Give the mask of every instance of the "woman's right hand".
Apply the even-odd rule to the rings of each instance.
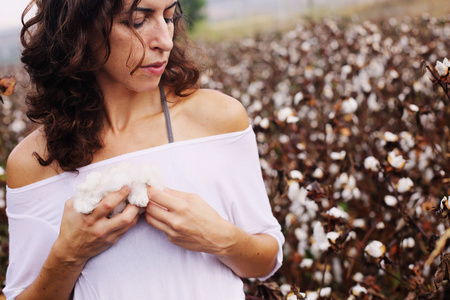
[[[66,201],[59,234],[39,275],[34,282],[19,295],[15,299],[42,299],[53,300],[69,299],[74,286],[88,259],[104,251],[118,241],[120,237],[136,224],[139,217],[139,207],[129,204],[123,212],[109,219],[107,215],[122,201],[131,193],[129,187],[124,187],[120,190],[112,193],[103,199],[90,215],[75,212],[72,199]]]
[[[59,235],[53,247],[53,251],[63,265],[69,268],[73,268],[78,269],[84,265],[88,259],[102,252],[117,242],[120,238],[125,233],[136,224],[139,217],[139,207],[129,204],[122,213],[118,214],[111,218],[106,217],[115,207],[127,197],[130,192],[129,187],[125,186],[121,190],[112,193],[103,199],[93,211],[91,214],[85,214],[77,213],[74,208],[72,199],[66,201]]]

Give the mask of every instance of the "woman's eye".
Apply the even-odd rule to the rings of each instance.
[[[174,22],[174,18],[173,17],[171,18],[164,18],[165,22],[168,23],[173,23]]]
[[[133,23],[133,27],[136,29],[137,29],[143,26],[145,22],[145,19],[140,22],[137,22]]]

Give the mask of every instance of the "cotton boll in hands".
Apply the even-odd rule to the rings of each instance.
[[[160,189],[164,187],[161,174],[153,165],[142,165],[138,166],[130,164],[121,164],[101,171],[93,171],[87,175],[85,181],[77,186],[77,190],[73,198],[75,210],[80,213],[90,214],[97,205],[100,201],[111,193],[119,190],[124,186],[129,186],[131,191],[127,198],[113,210],[112,215],[118,214],[124,210],[128,202],[140,207],[146,207],[149,200],[147,194],[147,185],[153,186]]]

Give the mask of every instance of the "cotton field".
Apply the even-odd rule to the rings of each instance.
[[[284,247],[284,266],[267,282],[245,280],[248,299],[444,299],[450,296],[448,265],[450,260],[446,243],[450,192],[450,94],[449,90],[450,19],[424,15],[417,18],[394,18],[376,22],[329,18],[318,21],[299,21],[295,28],[287,32],[269,32],[252,37],[201,45],[207,52],[212,67],[201,78],[202,87],[218,89],[238,99],[245,105],[257,136],[263,174],[274,213],[282,226],[286,239]],[[5,163],[8,153],[31,127],[24,114],[24,95],[29,83],[21,68],[0,68],[0,77],[14,75],[17,81],[16,92],[10,96],[3,96],[4,104],[0,104],[0,176],[1,238],[0,259],[3,280],[7,261],[7,235],[4,208]]]
[[[449,100],[445,94],[448,83],[432,83],[437,78],[446,74],[450,45],[450,17],[439,19],[424,15],[420,18],[388,19],[378,23],[366,21],[361,22],[332,18],[316,22],[309,21],[301,22],[289,32],[262,34],[256,37],[205,46],[213,66],[210,72],[201,79],[205,87],[220,89],[242,101],[247,108],[257,135],[263,172],[274,213],[282,225],[286,236],[284,265],[274,278],[277,286],[248,281],[249,293],[265,299],[281,299],[280,290],[287,299],[307,298],[358,299],[415,299],[419,297],[444,298],[449,295],[444,284],[436,292],[435,273],[440,262],[439,255],[427,262],[438,238],[444,234],[449,221],[443,217],[449,205],[442,207],[441,200],[450,193],[449,132]],[[444,253],[449,250],[443,246],[438,253]]]

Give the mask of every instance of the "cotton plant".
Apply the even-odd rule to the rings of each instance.
[[[162,176],[158,169],[154,166],[149,164],[139,166],[128,163],[124,163],[97,171],[93,171],[88,174],[83,182],[78,185],[73,199],[74,203],[74,207],[77,212],[87,214],[91,213],[100,202],[100,201],[111,193],[119,190],[124,186],[129,186],[131,191],[127,198],[115,208],[111,215],[114,215],[122,212],[128,203],[141,207],[146,207],[149,201],[147,194],[147,186],[152,186],[160,189],[164,188]]]
[[[427,64],[425,66],[429,77],[432,83],[440,85],[444,91],[448,99],[444,100],[447,106],[450,102],[450,71],[449,73],[450,67],[450,61],[446,57],[441,61],[437,61],[434,69]]]

